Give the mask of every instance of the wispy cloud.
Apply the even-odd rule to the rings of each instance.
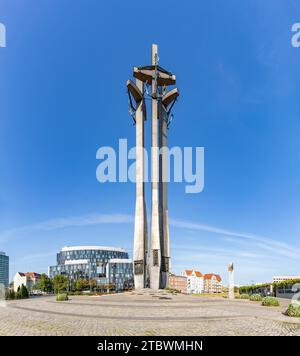
[[[269,238],[262,236],[251,234],[238,232],[222,228],[209,225],[196,223],[182,220],[178,219],[170,219],[170,224],[175,227],[180,228],[191,230],[202,231],[213,233],[224,236],[228,236],[237,240],[241,239],[250,241],[255,243],[256,246],[262,249],[287,257],[299,260],[300,251],[298,247],[288,245],[288,244]]]
[[[32,224],[25,225],[10,229],[5,231],[0,234],[0,242],[3,242],[10,238],[12,238],[19,235],[20,233],[28,231],[46,231],[53,230],[62,229],[70,227],[76,227],[92,225],[111,224],[115,224],[132,223],[134,218],[130,215],[122,214],[90,214],[88,215],[74,216],[63,218],[58,218],[52,219],[45,221]]]
[[[187,245],[177,245],[171,249],[177,254],[177,251],[179,251],[180,255],[188,254],[188,256],[194,255],[196,252],[199,257],[199,252],[205,253],[205,256],[211,256],[215,258],[216,256],[221,257],[225,257],[228,259],[229,256],[236,257],[254,258],[259,259],[257,258],[264,259],[270,257],[265,254],[258,253],[254,251],[245,251],[240,249],[234,248],[228,249],[224,248],[212,247],[208,247],[201,245],[198,247],[193,244],[193,246]]]
[[[294,259],[299,259],[300,251],[298,247],[292,246],[274,239],[269,238],[262,236],[247,233],[239,232],[232,230],[204,224],[172,218],[174,219],[170,219],[170,225],[176,228],[186,229],[186,231],[203,231],[215,234],[221,237],[229,243],[238,243],[247,242],[247,245],[251,244],[250,248],[244,245],[245,249],[239,252],[239,256],[250,257],[262,257],[256,250],[261,249],[270,252],[274,254]],[[52,219],[32,224],[25,225],[10,229],[0,233],[0,243],[20,235],[22,232],[31,231],[45,231],[63,229],[71,227],[79,227],[92,225],[111,224],[122,224],[133,223],[134,219],[132,215],[126,214],[85,214],[87,215],[74,216]]]
[[[53,251],[45,253],[40,253],[27,255],[20,257],[16,260],[12,262],[10,262],[10,266],[13,267],[23,266],[25,264],[23,263],[31,262],[35,262],[35,263],[41,260],[48,259],[46,258],[56,256],[57,251]]]

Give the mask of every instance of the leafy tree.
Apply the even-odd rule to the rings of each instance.
[[[97,283],[96,279],[90,279],[89,284],[91,290],[95,290],[97,287]]]
[[[116,284],[107,284],[103,286],[105,287],[103,288],[108,292],[106,293],[110,293],[113,289],[114,291],[116,286],[114,285]]]
[[[21,288],[20,289],[20,294],[22,299],[26,299],[29,298],[29,295],[27,287],[22,284]]]
[[[51,280],[46,274],[42,274],[40,278],[36,284],[34,285],[33,289],[48,293],[51,293],[53,290],[53,284]]]
[[[68,286],[68,282],[69,282],[67,277],[63,275],[56,275],[53,279],[53,285],[54,291],[55,293],[59,293],[63,291],[66,291]]]
[[[75,281],[74,280],[73,287],[75,291],[81,291],[89,289],[89,282],[87,280],[83,279],[79,279]]]
[[[98,286],[97,284],[96,291],[100,292],[107,291],[105,289],[105,285],[103,284],[99,284]]]
[[[95,279],[91,279],[89,280],[81,278],[73,282],[72,286],[72,290],[75,291],[82,292],[80,291],[91,290],[95,290],[97,287],[97,282]]]
[[[16,294],[16,299],[21,299],[20,286],[18,286]]]
[[[19,286],[17,290],[16,297],[16,299],[24,299],[29,298],[29,294],[27,288],[22,283],[21,287]]]

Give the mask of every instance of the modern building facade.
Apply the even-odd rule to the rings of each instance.
[[[9,284],[9,258],[5,253],[0,251],[0,284],[2,284],[7,288]]]
[[[190,270],[185,270],[180,274],[185,277],[187,278],[187,293],[192,293],[199,294],[203,292],[204,288],[204,279],[202,274],[200,271]]]
[[[14,291],[17,292],[19,287],[20,287],[20,289],[23,284],[27,289],[30,292],[34,291],[33,290],[34,285],[37,283],[41,276],[41,275],[35,272],[27,272],[25,273],[19,272],[18,271],[14,277]]]
[[[204,292],[207,293],[221,293],[222,291],[222,280],[220,276],[220,275],[212,273],[208,274],[205,274],[204,277]]]
[[[181,291],[181,293],[187,294],[188,293],[187,288],[187,277],[170,274],[168,278],[168,284],[169,288],[174,289]]]
[[[52,278],[59,274],[68,276],[70,282],[80,279],[95,279],[98,285],[114,285],[115,289],[119,291],[133,287],[133,266],[132,261],[128,258],[128,254],[124,249],[104,246],[74,246],[72,247],[64,247],[57,255],[57,266],[49,266],[49,277]]]

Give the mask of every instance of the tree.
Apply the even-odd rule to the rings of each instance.
[[[97,287],[97,283],[96,279],[90,279],[89,284],[90,290],[95,290]]]
[[[17,291],[15,297],[16,295],[16,299],[21,299],[20,286],[18,286]]]
[[[22,299],[30,298],[29,297],[29,295],[27,287],[22,284],[21,288],[20,289],[20,294]]]
[[[89,281],[84,279],[79,279],[75,281],[74,280],[73,287],[75,291],[79,291],[88,290],[89,288]]]
[[[53,279],[53,285],[54,291],[55,293],[59,293],[63,291],[66,291],[68,286],[68,278],[66,276],[62,275],[56,275]]]
[[[46,274],[42,274],[40,278],[36,284],[35,284],[33,288],[34,290],[38,290],[43,292],[50,293],[53,291],[53,284],[51,280]]]
[[[115,284],[108,284],[104,285],[104,289],[108,292],[106,293],[109,293],[114,290],[116,289],[116,288]]]
[[[97,286],[97,281],[94,279],[85,279],[81,278],[73,282],[72,286],[72,290],[81,292],[82,291],[95,290]]]
[[[28,292],[27,287],[22,284],[20,288],[20,285],[17,290],[16,297],[18,299],[24,299],[29,298],[29,294]]]

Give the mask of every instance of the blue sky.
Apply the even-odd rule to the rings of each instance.
[[[169,189],[170,228],[173,271],[178,272],[185,268],[195,268],[204,273],[217,272],[227,281],[227,265],[233,260],[236,266],[236,282],[240,284],[269,281],[275,274],[300,274],[300,218],[300,151],[299,147],[300,121],[299,79],[300,75],[300,48],[291,47],[291,26],[300,20],[300,3],[294,0],[212,1],[152,1],[151,5],[143,1],[56,0],[32,1],[0,0],[0,22],[6,25],[8,47],[0,49],[0,248],[10,255],[10,276],[19,270],[45,272],[48,266],[55,263],[55,254],[65,245],[94,244],[120,246],[132,251],[135,188],[133,183],[101,184],[96,180],[96,150],[102,146],[117,147],[119,138],[127,138],[129,146],[134,146],[135,130],[129,115],[125,85],[134,65],[149,64],[151,43],[159,44],[160,64],[176,74],[181,96],[174,109],[174,118],[169,133],[169,145],[205,147],[205,188],[201,194],[185,194],[184,184],[171,183]],[[147,208],[150,213],[149,187],[147,187]],[[150,122],[147,121],[147,140],[149,145]]]

